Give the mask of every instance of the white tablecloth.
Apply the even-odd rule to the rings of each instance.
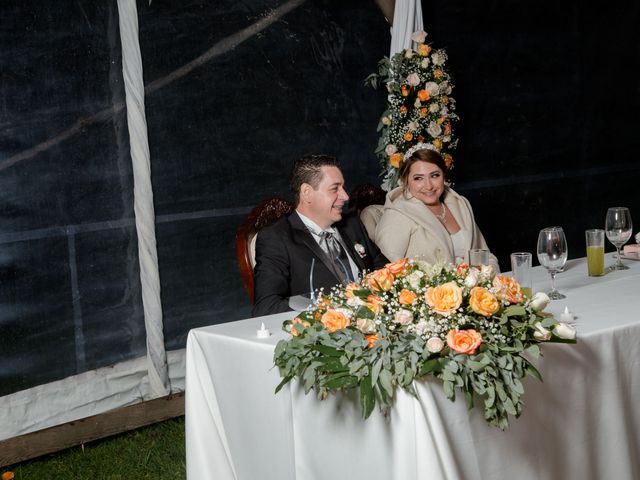
[[[356,396],[333,396],[322,402],[304,393],[296,381],[274,396],[274,390],[280,380],[272,361],[274,345],[287,335],[279,329],[283,320],[292,317],[291,313],[234,322],[191,330],[187,345],[186,390],[186,431],[187,471],[189,480],[334,479],[399,480],[428,479],[640,479],[640,262],[626,261],[631,270],[594,278],[587,277],[584,259],[569,261],[565,272],[557,275],[557,286],[568,298],[552,302],[547,310],[559,315],[567,305],[575,314],[579,337],[578,345],[544,344],[542,358],[536,362],[545,382],[527,378],[524,414],[505,432],[486,425],[480,409],[469,412],[461,395],[453,404],[444,395],[436,382],[418,382],[418,399],[399,390],[389,420],[376,411],[364,422],[360,417]],[[549,274],[537,266],[534,270],[534,291],[549,289]],[[255,337],[262,320],[274,335],[264,341]]]

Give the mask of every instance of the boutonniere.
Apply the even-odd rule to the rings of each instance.
[[[366,256],[366,252],[365,248],[362,244],[358,243],[355,243],[354,245],[354,249],[358,254],[361,258],[364,258]]]

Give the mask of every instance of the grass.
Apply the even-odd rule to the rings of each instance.
[[[161,480],[166,479],[177,480],[186,479],[184,417],[179,417],[143,428],[31,460],[8,467],[0,468],[0,474],[10,471],[14,473],[14,480],[143,480]]]

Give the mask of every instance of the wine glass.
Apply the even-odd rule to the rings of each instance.
[[[605,230],[607,238],[617,248],[617,262],[613,265],[609,267],[609,270],[626,270],[630,268],[622,263],[620,253],[620,248],[630,239],[632,232],[632,222],[629,209],[626,207],[612,207],[607,210],[605,225]]]
[[[547,294],[549,298],[553,300],[567,298],[555,288],[555,276],[558,272],[562,271],[568,257],[566,238],[562,227],[548,227],[541,230],[538,237],[537,250],[537,257],[541,265],[545,267],[550,274],[551,278],[551,289]]]

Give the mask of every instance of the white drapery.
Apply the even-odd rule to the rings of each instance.
[[[122,50],[123,74],[126,96],[127,116],[134,181],[134,201],[135,223],[137,232],[141,285],[147,343],[147,361],[150,393],[152,397],[166,396],[170,392],[166,353],[164,344],[163,323],[155,231],[155,217],[150,168],[150,159],[145,111],[143,73],[138,34],[138,20],[136,0],[118,0],[119,21]]]
[[[393,25],[391,29],[391,37],[390,57],[399,52],[407,48],[412,48],[411,34],[416,31],[423,30],[423,20],[421,4],[421,0],[396,0],[394,10]]]

